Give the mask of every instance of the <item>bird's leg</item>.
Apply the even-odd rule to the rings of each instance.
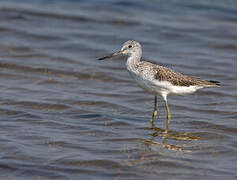
[[[154,108],[152,118],[150,121],[151,124],[153,125],[155,117],[157,116],[157,97],[155,94],[154,101]]]
[[[167,113],[167,118],[166,129],[169,129],[170,122],[171,116],[170,110],[169,109],[167,100],[165,100],[166,109]]]

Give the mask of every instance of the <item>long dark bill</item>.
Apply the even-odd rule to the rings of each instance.
[[[112,54],[110,54],[100,58],[98,58],[98,60],[102,60],[114,57],[115,56],[122,55],[123,51],[120,51],[116,52]]]

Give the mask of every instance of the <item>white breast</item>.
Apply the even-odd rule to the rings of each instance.
[[[164,88],[163,90],[163,86],[159,86],[155,84],[151,81],[145,79],[137,74],[133,72],[129,71],[131,76],[133,77],[136,82],[140,87],[153,94],[161,94],[159,93],[165,90]]]

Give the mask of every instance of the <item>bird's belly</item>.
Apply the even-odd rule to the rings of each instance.
[[[197,90],[202,88],[203,87],[195,86],[188,86],[190,87],[182,86],[173,86],[172,89],[171,94],[181,95],[190,94],[191,94],[197,91]]]
[[[133,73],[130,73],[131,75],[139,86],[145,90],[153,94],[161,94],[165,89],[164,90],[162,86],[158,86],[156,85],[152,82],[153,81],[147,80]]]
[[[167,81],[154,81],[155,85],[162,88],[166,93],[167,94],[181,95],[190,94],[196,92],[197,90],[203,88],[199,86],[178,86],[174,85]]]

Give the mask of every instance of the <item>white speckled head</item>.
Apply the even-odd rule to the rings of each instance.
[[[114,57],[114,56],[123,55],[127,55],[129,57],[134,57],[138,59],[139,61],[142,55],[142,51],[140,43],[137,42],[133,40],[128,40],[130,41],[126,41],[123,45],[120,51],[114,53],[100,58],[97,60],[102,60]]]
[[[125,42],[122,47],[121,50],[123,54],[128,56],[132,56],[137,54],[137,55],[141,56],[142,52],[141,46],[140,43],[132,40],[128,40],[130,41]]]

